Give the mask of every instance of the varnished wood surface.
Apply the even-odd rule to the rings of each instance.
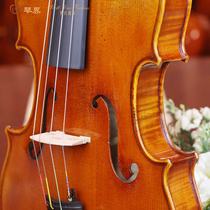
[[[33,70],[32,66],[28,65],[22,65],[19,64],[15,65],[0,65],[0,172],[1,172],[6,154],[7,148],[7,140],[5,132],[5,125],[9,125],[14,128],[19,127],[23,125],[24,121],[25,112],[30,91],[32,85],[33,75]]]
[[[83,146],[65,148],[70,188],[75,188],[77,200],[81,201],[85,210],[106,209],[115,210],[130,209],[202,209],[194,181],[193,171],[197,158],[196,154],[186,154],[176,149],[169,139],[164,121],[162,96],[163,92],[164,73],[167,66],[163,61],[186,60],[187,58],[183,45],[185,33],[190,12],[191,1],[178,0],[173,2],[168,0],[157,1],[90,1],[89,17],[87,41],[87,62],[85,71],[70,70],[68,90],[68,103],[65,132],[74,135],[91,136],[91,143]],[[33,132],[35,104],[28,124],[21,130],[7,129],[9,148],[1,179],[1,190],[0,205],[1,210],[9,210],[14,206],[18,209],[46,209],[43,198],[36,162],[31,159],[28,153],[29,137]],[[35,97],[37,93],[44,29],[47,5],[45,1],[34,2],[26,0],[16,0],[17,5],[29,5],[34,8],[39,3],[42,12],[38,15],[28,14],[23,12],[18,13],[19,31],[18,47],[22,47],[30,52],[34,63],[35,83]],[[116,114],[118,129],[118,160],[120,169],[127,182],[118,176],[111,159],[109,141],[109,112],[107,103],[102,98],[98,98],[98,109],[92,106],[93,98],[100,95],[106,96],[114,106]],[[57,98],[54,115],[53,130],[62,130],[66,76],[66,69],[58,69]],[[52,146],[56,170],[62,200],[66,200],[67,195],[61,147]],[[49,147],[45,145],[43,151],[50,189],[52,197],[57,198]],[[46,66],[43,65],[40,92],[38,102],[38,109],[35,133],[39,133],[42,111],[42,106]],[[129,181],[131,174],[130,167],[131,163],[137,163],[139,170],[139,174],[135,180]],[[50,67],[47,88],[54,87],[56,68]],[[52,94],[49,99],[47,118],[47,132],[50,128]],[[40,161],[42,174],[43,169]]]

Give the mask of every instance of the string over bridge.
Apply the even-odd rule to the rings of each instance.
[[[47,132],[30,136],[30,140],[31,138],[32,140],[46,144],[65,146],[74,146],[86,144],[91,142],[91,138],[90,137],[80,136],[76,136],[63,133],[65,132],[59,131],[50,131],[52,132]]]

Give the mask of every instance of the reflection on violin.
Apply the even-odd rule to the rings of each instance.
[[[202,209],[194,180],[193,169],[198,158],[195,153],[184,153],[177,149],[170,140],[164,120],[163,95],[164,74],[170,61],[177,60],[187,61],[188,57],[184,49],[183,44],[191,7],[191,1],[178,0],[174,1],[165,0],[147,1],[140,0],[128,1],[102,1],[70,0],[38,1],[20,0],[15,3],[19,8],[23,5],[27,5],[27,9],[18,13],[19,33],[17,48],[23,48],[29,52],[33,60],[35,79],[35,91],[33,109],[28,123],[20,130],[6,129],[9,143],[9,147],[1,179],[1,210],[15,209],[85,209],[89,210],[104,209],[181,209]],[[38,13],[34,14],[29,8],[40,8]],[[60,8],[60,10],[52,10],[52,3],[54,8]],[[67,11],[66,4],[71,10]]]

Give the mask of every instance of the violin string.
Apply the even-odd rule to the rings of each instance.
[[[65,128],[66,120],[66,116],[67,100],[68,92],[69,76],[69,72],[71,60],[71,56],[72,42],[73,31],[74,17],[75,1],[76,0],[73,0],[72,10],[71,17],[71,24],[69,42],[69,52],[68,61],[67,78],[66,84],[65,99],[64,115],[63,124],[63,133],[62,144],[62,148],[64,164],[66,179],[67,188],[68,196],[68,200],[71,201],[72,201],[72,198],[70,197],[69,180],[67,170],[66,164],[65,151],[63,143],[64,139]]]
[[[56,64],[56,70],[54,86],[54,93],[53,97],[52,112],[51,117],[50,130],[49,145],[51,157],[53,168],[53,169],[56,185],[58,197],[60,208],[62,210],[62,208],[60,196],[58,183],[57,178],[55,166],[53,154],[52,150],[51,141],[52,136],[51,135],[53,125],[54,115],[55,103],[56,91],[57,85],[58,69],[60,53],[61,41],[62,32],[63,24],[63,15],[61,15],[61,19],[60,26],[59,38],[58,45],[57,59]],[[62,11],[62,13],[60,14],[63,14],[65,4],[65,0],[63,0]]]
[[[35,156],[36,162],[38,169],[41,185],[44,198],[44,199],[46,206],[48,206],[45,195],[45,191],[44,189],[42,177],[40,167],[38,160],[37,153],[34,140],[35,130],[37,114],[39,97],[40,93],[40,87],[42,74],[43,68],[44,53],[46,40],[47,35],[48,23],[49,18],[50,4],[51,1],[49,0],[48,3],[47,17],[46,21],[44,37],[43,47],[42,51],[41,64],[40,68],[39,79],[37,91],[37,94],[35,107],[34,122],[33,126],[32,141],[34,149]],[[51,196],[50,198],[49,189],[48,191],[50,204],[52,209]],[[47,180],[46,177],[45,175],[45,180]],[[41,154],[42,156],[42,151]],[[40,147],[40,144],[39,145]],[[41,147],[40,148],[41,150]]]
[[[46,99],[46,92],[48,77],[49,67],[49,63],[51,52],[52,41],[52,37],[54,29],[55,11],[56,10],[53,10],[52,21],[50,33],[49,39],[48,54],[47,58],[46,73],[45,77],[44,92],[42,107],[41,121],[40,125],[39,142],[40,152],[41,150],[41,138],[42,128],[44,112],[45,101]],[[41,159],[42,161],[45,178],[46,186],[48,194],[50,206],[53,210],[54,209],[52,205],[51,197],[49,187],[48,181],[45,164],[43,156],[43,154],[41,151]],[[42,64],[43,66],[44,54],[44,50],[43,48],[42,57]],[[50,0],[49,2],[48,9],[48,14],[50,10]],[[47,24],[49,20],[49,14],[47,17]],[[55,0],[54,5],[54,9],[56,5],[56,0]],[[46,39],[45,38],[44,45],[45,46]],[[45,35],[47,31],[46,29],[45,33]]]

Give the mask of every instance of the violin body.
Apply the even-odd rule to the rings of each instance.
[[[75,190],[76,199],[82,203],[82,208],[86,210],[107,209],[105,210],[162,209],[202,209],[194,178],[194,167],[198,158],[196,153],[184,153],[174,146],[169,137],[164,119],[163,92],[164,75],[169,62],[176,60],[186,61],[187,57],[183,46],[185,34],[191,6],[191,1],[175,0],[177,1],[161,0],[146,1],[142,0],[125,1],[93,0],[89,2],[86,49],[86,61],[84,70],[70,69],[68,77],[66,68],[48,67],[45,62],[41,63],[42,55],[47,56],[47,45],[44,41],[45,27],[45,22],[47,18],[48,1],[16,0],[16,6],[40,7],[39,14],[27,13],[22,9],[17,14],[19,29],[17,48],[22,48],[28,51],[32,57],[34,68],[35,87],[33,107],[29,121],[22,129],[17,130],[7,127],[6,132],[9,144],[1,179],[0,210],[14,209],[23,210],[27,209],[38,210],[47,209],[43,196],[42,187],[36,161],[30,156],[29,147],[33,133],[38,134],[43,122],[43,104],[45,104],[46,124],[46,131],[63,131],[66,82],[69,77],[65,121],[65,133],[76,136],[86,136],[91,138],[91,142],[83,145],[65,147],[65,157],[68,174],[68,186]],[[46,171],[51,197],[58,200],[60,195],[61,201],[67,201],[67,189],[63,154],[61,146],[51,146],[59,191],[59,196],[57,189],[52,161],[50,146],[46,143],[41,150],[45,167],[43,166],[41,157],[37,157],[44,184],[44,169]],[[45,92],[53,87],[57,98],[55,103],[53,91],[49,93],[47,105]],[[45,195],[48,188],[43,184]],[[44,44],[44,54],[41,53]],[[49,26],[46,33],[49,34]],[[54,11],[51,6],[50,12]],[[57,80],[55,88],[55,77]],[[36,145],[37,150],[41,149]]]

